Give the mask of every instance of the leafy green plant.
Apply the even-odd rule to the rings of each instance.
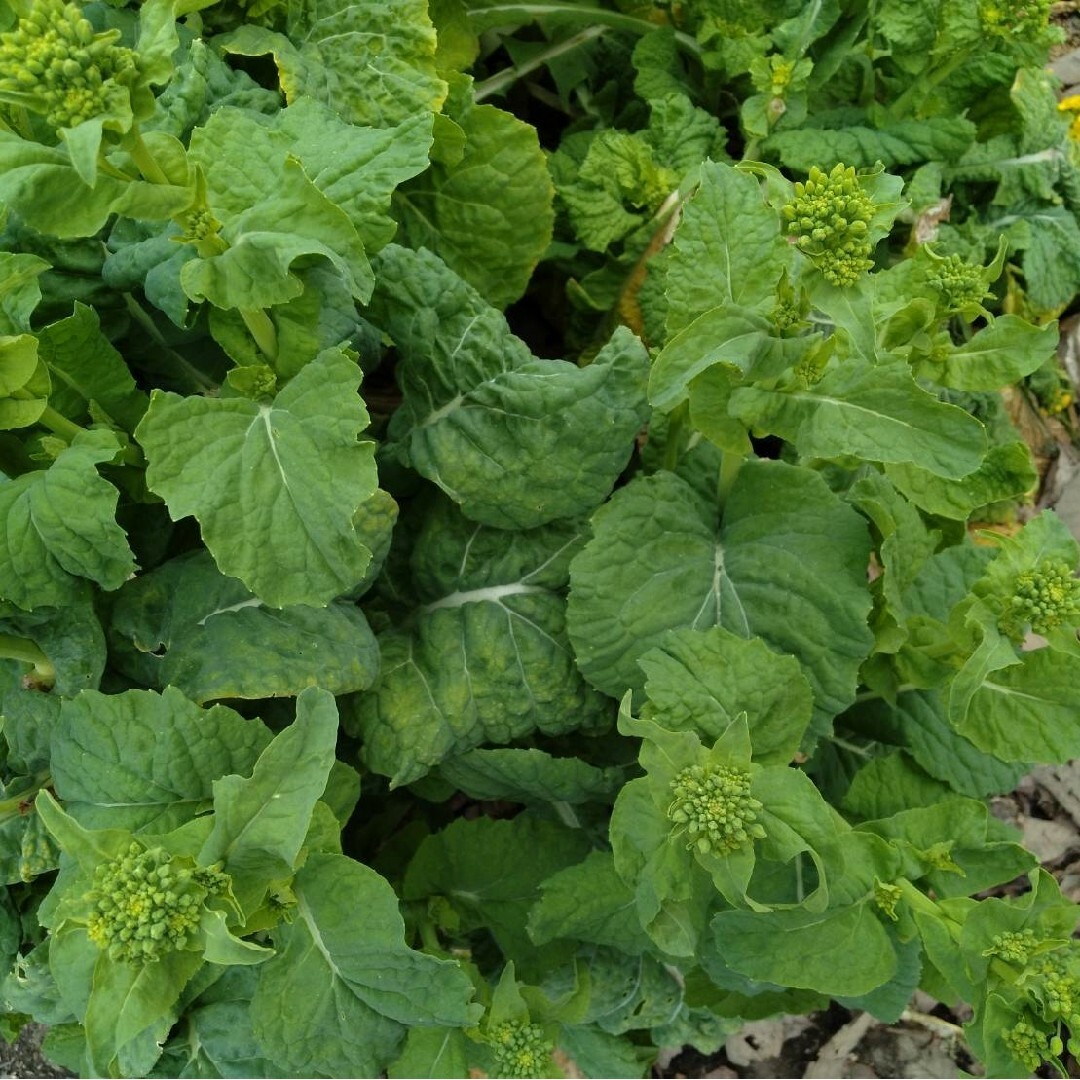
[[[1053,513],[1020,512],[1038,477],[997,391],[1048,374],[1073,278],[1051,281],[1045,217],[1070,236],[1068,124],[1038,72],[1050,36],[1039,4],[728,5],[730,11],[443,2],[66,4],[21,0],[0,9],[0,206],[0,781],[4,1032],[42,1020],[49,1057],[86,1076],[462,1076],[645,1075],[661,1046],[713,1051],[745,1020],[841,1003],[895,1021],[916,988],[974,1009],[967,1040],[995,1076],[1057,1063],[1079,1038],[1077,911],[985,800],[1012,788],[1031,762],[1080,756],[1079,545]],[[948,187],[958,215],[933,244],[910,227]],[[1003,509],[1012,527],[992,535],[969,527]],[[1037,128],[1058,138],[1053,155],[1026,143]]]

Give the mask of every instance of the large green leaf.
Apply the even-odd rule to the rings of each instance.
[[[871,638],[865,622],[871,603],[865,580],[870,541],[862,520],[830,491],[816,472],[776,461],[751,460],[743,464],[718,525],[716,508],[703,503],[686,483],[669,472],[633,480],[593,516],[593,537],[572,564],[568,627],[581,670],[592,684],[612,696],[644,687],[645,677],[636,661],[651,648],[662,644],[666,631],[684,627],[704,630],[717,624],[743,637],[760,636],[774,651],[793,654],[803,666],[815,693],[815,728],[819,730],[854,698],[858,667],[870,650]]]
[[[731,412],[751,427],[787,438],[806,457],[835,458],[854,455],[873,461],[902,463],[920,467],[940,476],[955,479],[967,476],[979,467],[986,452],[986,436],[982,424],[964,410],[943,403],[916,385],[906,363],[873,365],[850,358],[827,373],[821,381],[805,389],[773,390],[757,387],[738,387],[732,392]]]
[[[241,398],[188,397],[155,390],[148,413],[135,432],[148,457],[147,485],[164,498],[175,520],[193,514],[200,522],[204,539],[223,574],[239,578],[265,603],[281,607],[296,604],[324,605],[358,583],[371,560],[371,550],[358,539],[355,513],[378,490],[372,443],[356,441],[369,419],[356,390],[360,372],[343,352],[330,349],[308,365],[268,404]]]
[[[793,260],[790,246],[782,239],[779,215],[766,204],[758,178],[725,164],[707,162],[702,166],[700,186],[684,209],[666,265],[667,329],[669,335],[681,330],[701,314],[727,302],[750,309],[771,309],[775,301],[775,288],[783,270]]]
[[[389,432],[407,450],[409,463],[453,498],[471,519],[500,528],[528,528],[586,513],[604,499],[630,458],[636,434],[648,415],[644,392],[649,362],[643,345],[622,327],[586,368],[566,362],[536,359],[510,332],[502,318],[470,287],[430,254],[392,247],[379,260],[380,279],[371,313],[394,339],[401,361],[398,371],[404,399]]]
[[[109,696],[91,690],[63,702],[53,736],[51,765],[55,788],[69,813],[89,829],[119,828],[164,834],[211,808],[212,783],[228,773],[249,773],[271,736],[258,720],[247,720],[221,705],[205,711],[188,700],[179,690],[168,687],[161,694],[137,689]]]
[[[49,263],[35,255],[2,251],[0,255],[0,334],[16,335],[30,330],[30,316],[41,299],[41,286],[38,279],[42,273],[49,269]]]
[[[968,391],[997,390],[1017,382],[1033,372],[1054,355],[1058,341],[1058,332],[1056,323],[1036,326],[1014,315],[1003,315],[996,319],[963,344],[952,349],[943,357],[922,363],[917,368],[917,374],[947,387]]]
[[[378,668],[378,647],[361,609],[347,601],[336,601],[323,608],[300,605],[270,610],[238,580],[221,575],[207,551],[184,555],[123,586],[112,609],[110,628],[114,664],[137,682],[156,687],[175,686],[197,702],[223,698],[260,698],[295,695],[308,686],[319,686],[337,695],[366,688],[374,681]]]
[[[507,546],[508,533],[467,522],[448,501],[439,500],[424,520],[412,554],[410,576],[421,606],[399,627],[380,633],[381,673],[373,690],[353,697],[346,716],[364,736],[364,761],[374,770],[391,777],[394,786],[414,780],[444,759],[467,751],[485,742],[507,743],[537,730],[553,735],[601,724],[607,704],[580,679],[565,634],[565,590],[570,556],[582,545],[582,528],[576,523],[558,523],[513,535],[513,546]]]
[[[316,185],[292,150],[287,134],[278,135],[242,109],[221,108],[192,135],[189,156],[205,172],[208,209],[220,223],[220,239],[226,244],[221,253],[188,259],[180,269],[180,282],[190,299],[207,300],[219,308],[257,309],[283,303],[299,295],[304,285],[291,268],[296,260],[319,256],[329,260],[355,297],[367,299],[374,281],[357,228],[346,211]]]
[[[644,654],[638,661],[646,677],[645,689],[650,702],[642,715],[671,730],[693,730],[707,743],[713,743],[740,714],[746,713],[755,760],[765,763],[788,764],[798,751],[802,736],[812,717],[813,693],[795,657],[775,653],[759,637],[747,640],[718,625],[704,632],[688,628],[670,632],[659,647]]]
[[[503,307],[520,297],[551,239],[554,218],[552,183],[535,128],[491,105],[476,105],[464,93],[455,94],[447,113],[465,135],[462,156],[452,164],[436,161],[423,176],[401,187],[394,199],[405,237],[412,246],[432,249],[494,305]]]
[[[280,924],[273,936],[279,955],[262,965],[250,1011],[255,1035],[265,1055],[306,1076],[313,1071],[324,1076],[378,1076],[395,1057],[408,1024],[466,1026],[478,1022],[480,1007],[469,1004],[473,985],[455,962],[440,960],[407,947],[397,897],[390,885],[370,868],[338,855],[312,854],[291,884],[297,902],[291,921]]]
[[[898,967],[895,951],[871,904],[866,902],[817,914],[798,909],[777,911],[764,914],[738,911],[723,911],[712,920],[712,936],[705,948],[716,953],[724,966],[758,981],[819,991],[829,995],[857,996],[873,990],[890,980]]]
[[[217,42],[228,52],[243,55],[272,54],[278,67],[281,86],[289,105],[309,97],[329,106],[350,123],[385,128],[425,112],[438,111],[447,89],[435,72],[436,35],[428,17],[426,0],[373,0],[360,6],[345,0],[298,0],[289,4],[285,35],[250,23]]]
[[[77,601],[88,578],[107,590],[117,589],[136,569],[126,536],[114,519],[118,492],[98,474],[96,466],[115,457],[120,448],[115,436],[104,429],[79,433],[48,469],[29,472],[0,485],[0,596],[27,610],[41,606],[63,606]]]

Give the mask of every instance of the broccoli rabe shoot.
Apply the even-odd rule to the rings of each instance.
[[[126,852],[98,866],[95,871],[92,890],[86,895],[91,907],[87,928],[89,938],[114,960],[141,963],[157,960],[167,952],[184,949],[198,929],[206,900],[228,888],[228,877],[217,868],[197,868],[185,866],[162,848],[145,849],[134,840]]]
[[[1032,568],[1017,575],[1012,591],[999,621],[1001,631],[1016,639],[1022,638],[1027,628],[1037,634],[1045,635],[1060,627],[1074,624],[1080,620],[1080,581],[1065,560],[1046,559],[1040,561]]]
[[[981,307],[982,301],[991,295],[987,285],[985,268],[979,265],[967,263],[957,254],[942,256],[935,255],[927,250],[932,260],[925,272],[926,283],[938,296],[944,309],[953,314],[967,309]]]
[[[551,1075],[553,1045],[539,1024],[511,1020],[498,1024],[487,1032],[487,1041],[492,1050],[498,1069],[497,1076],[511,1078],[543,1078]]]
[[[1044,37],[1049,23],[1051,0],[980,0],[979,7],[980,24],[985,33],[1014,42],[1037,43]]]
[[[44,116],[47,124],[55,130],[68,129],[113,110],[117,94],[128,94],[124,86],[138,75],[134,51],[117,44],[119,29],[96,33],[78,5],[57,0],[35,0],[28,15],[20,19],[15,29],[0,36],[0,95]]]
[[[1035,1072],[1043,1062],[1055,1060],[1063,1049],[1062,1040],[1055,1034],[1041,1029],[1029,1019],[1021,1019],[1011,1028],[1004,1031],[1001,1038],[1014,1057],[1031,1073]]]
[[[690,765],[679,772],[670,783],[673,799],[667,811],[669,819],[675,824],[677,833],[686,832],[688,847],[704,854],[711,852],[724,856],[766,836],[764,828],[756,823],[757,813],[762,807],[761,802],[750,796],[751,776],[747,771],[715,763]]]
[[[1074,948],[1066,947],[1038,956],[1024,973],[1023,981],[1027,989],[1029,1000],[1044,1020],[1064,1022],[1073,1032],[1080,1032],[1080,967],[1077,963],[1077,954]]]
[[[897,885],[875,879],[874,888],[874,904],[892,921],[898,921],[899,917],[896,911],[897,906],[903,895],[903,890]]]
[[[1000,958],[1008,963],[1020,966],[1025,965],[1037,944],[1036,936],[1030,928],[1022,931],[1006,931],[995,935],[989,947],[982,952],[984,956]]]
[[[862,186],[854,168],[837,164],[829,174],[813,166],[807,180],[795,184],[795,198],[781,209],[787,224],[787,230],[798,248],[814,262],[828,282],[840,287],[853,285],[872,266],[870,225],[875,213],[874,200]]]

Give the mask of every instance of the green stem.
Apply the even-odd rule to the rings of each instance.
[[[260,350],[271,362],[276,362],[278,355],[278,345],[276,328],[266,309],[239,309],[241,317]]]
[[[513,83],[552,60],[576,49],[600,37],[607,32],[607,28],[602,26],[591,26],[560,42],[555,43],[521,63],[504,69],[475,85],[474,90],[474,99],[478,104],[488,97],[502,92]]]
[[[604,8],[585,6],[570,2],[534,2],[516,3],[512,1],[479,8],[467,14],[474,20],[483,19],[485,25],[490,26],[494,16],[505,13],[505,25],[519,25],[524,21],[530,21],[551,15],[596,24],[605,25],[614,29],[641,34],[665,28],[663,25],[641,18]],[[696,56],[701,54],[701,47],[695,38],[683,32],[675,31],[674,36],[677,45],[685,51]]]
[[[133,138],[128,152],[145,180],[155,184],[169,184],[169,179],[143,140],[140,132],[136,126],[132,131]]]
[[[688,418],[689,406],[685,401],[669,414],[664,450],[663,465],[664,469],[671,471],[675,470],[682,455],[685,431],[688,425]]]
[[[35,687],[42,690],[51,689],[55,682],[55,669],[44,652],[33,642],[27,639],[7,634],[0,634],[0,657],[33,665],[33,682]]]
[[[867,691],[858,695],[854,698],[855,703],[860,703],[865,701],[878,700],[884,699],[884,693],[877,691]],[[893,691],[896,695],[919,688],[911,684],[902,684]]]
[[[69,443],[84,430],[77,424],[65,417],[52,407],[47,405],[39,418],[38,422],[48,428]]]
[[[718,507],[723,511],[737,477],[746,459],[744,455],[725,450],[722,454],[718,484]]]
[[[19,817],[24,817],[32,811],[34,799],[40,790],[52,784],[52,776],[47,772],[36,774],[31,780],[29,786],[17,794],[0,801],[0,825]]]
[[[956,54],[947,61],[933,69],[914,81],[896,100],[888,111],[892,118],[898,120],[907,116],[915,104],[927,97],[931,91],[947,79],[971,59],[971,54],[965,50]]]

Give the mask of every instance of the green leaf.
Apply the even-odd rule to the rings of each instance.
[[[269,609],[238,580],[221,575],[208,552],[198,551],[173,560],[123,586],[112,609],[110,629],[114,665],[137,681],[158,688],[174,686],[199,703],[222,698],[253,699],[295,695],[306,687],[316,685],[336,695],[364,689],[374,682],[378,669],[378,652],[374,637],[361,610],[353,603],[338,600],[323,608],[295,605],[280,609]]]
[[[712,934],[706,948],[719,954],[723,964],[741,974],[763,982],[818,991],[831,996],[855,996],[865,994],[890,981],[897,969],[897,955],[871,904],[863,903],[818,914],[796,909],[763,913],[726,911],[716,915],[711,924]],[[845,958],[843,964],[837,963],[837,956]]]
[[[256,1036],[266,1055],[305,1075],[312,1070],[327,1076],[372,1076],[381,1073],[397,1056],[407,1025],[465,1026],[479,1021],[480,1007],[469,1004],[473,986],[458,965],[408,949],[397,897],[388,883],[371,869],[342,856],[312,854],[292,882],[297,904],[291,922],[280,924],[273,934],[278,955],[262,966],[250,1011]]]
[[[404,237],[412,247],[426,247],[438,255],[491,303],[501,308],[520,297],[551,239],[553,224],[553,186],[535,128],[491,105],[476,105],[460,94],[454,96],[447,114],[465,133],[463,156],[453,164],[435,162],[423,176],[399,188],[394,200]]]
[[[829,170],[839,162],[858,168],[870,168],[880,162],[886,167],[929,161],[956,161],[973,144],[976,134],[975,124],[966,118],[937,116],[895,122],[881,129],[852,124],[836,129],[806,127],[773,133],[764,143],[764,150],[779,158],[783,165],[804,172],[815,166]]]
[[[826,373],[823,379],[807,389],[773,390],[747,386],[734,389],[730,405],[732,413],[752,428],[776,434],[793,442],[804,457],[839,458],[853,454],[871,461],[904,463],[926,469],[936,475],[956,479],[967,476],[979,467],[986,452],[986,436],[982,425],[964,410],[941,402],[915,384],[906,363],[873,366],[850,359]]]
[[[623,779],[623,770],[614,766],[601,768],[575,757],[555,757],[539,749],[476,749],[440,762],[437,775],[471,798],[482,800],[505,800],[529,804],[540,802],[578,804],[592,801],[611,802]]]
[[[408,1033],[402,1053],[386,1070],[391,1080],[415,1078],[466,1078],[468,1074],[467,1053],[467,1039],[460,1029],[449,1028],[411,1027]]]
[[[760,638],[744,639],[718,625],[704,632],[692,629],[675,630],[664,637],[660,646],[643,654],[638,662],[646,677],[645,690],[650,702],[643,716],[670,730],[692,730],[706,743],[714,743],[740,714],[746,714],[755,760],[767,764],[787,764],[794,758],[813,713],[813,692],[795,656],[776,654]]]
[[[1033,489],[1039,480],[1027,443],[1019,441],[991,445],[979,468],[958,480],[949,480],[928,470],[906,462],[894,462],[886,465],[886,475],[908,499],[929,513],[957,521],[965,521],[974,510],[993,502],[1018,499]]]
[[[259,309],[286,302],[300,294],[304,285],[292,269],[294,261],[320,255],[331,263],[354,296],[366,300],[375,281],[359,235],[348,213],[317,187],[291,149],[291,139],[276,134],[242,109],[221,108],[192,136],[189,154],[192,163],[201,167],[206,179],[206,199],[212,216],[221,223],[220,239],[226,245],[222,253],[189,259],[181,267],[180,280],[185,293],[195,301],[208,300],[219,308]]]
[[[947,387],[968,391],[997,390],[1017,382],[1036,370],[1055,354],[1058,341],[1057,325],[1053,323],[1036,326],[1016,316],[1002,315],[981,330],[965,343],[949,351],[945,357],[922,363],[916,369],[917,374]]]
[[[815,693],[815,729],[819,731],[854,698],[857,668],[871,647],[866,620],[871,600],[864,582],[870,541],[860,518],[827,489],[819,474],[776,461],[749,460],[741,467],[718,528],[715,509],[703,504],[684,481],[667,472],[633,480],[593,516],[593,538],[572,564],[568,628],[581,671],[590,682],[613,697],[645,685],[637,660],[673,629],[684,627],[701,630],[718,625],[743,637],[759,636],[776,652],[793,654],[801,663]],[[778,578],[786,583],[782,592],[775,589]]]
[[[48,469],[26,473],[8,482],[0,481],[0,520],[4,522],[0,537],[0,597],[27,609],[43,606],[62,606],[77,601],[86,578],[109,590],[118,588],[136,569],[124,532],[114,520],[118,491],[98,474],[96,465],[111,460],[120,448],[115,436],[106,430],[81,431]]]
[[[268,883],[276,878],[288,877],[298,858],[315,803],[323,793],[334,758],[337,735],[337,711],[332,696],[323,690],[307,689],[298,696],[295,722],[275,737],[259,757],[249,778],[231,774],[213,782],[214,824],[197,860],[204,867],[223,860],[225,872],[233,876],[233,888],[247,912],[257,906]]]
[[[164,221],[186,209],[193,195],[188,188],[170,183],[159,184],[115,178],[100,172],[92,189],[85,184],[73,164],[65,145],[49,146],[24,140],[7,129],[0,131],[0,159],[5,163],[0,175],[0,202],[17,213],[28,226],[48,235],[62,238],[93,237],[114,213],[150,220]]]
[[[44,413],[51,390],[51,383],[47,370],[38,358],[39,342],[32,333],[0,336],[0,429],[8,430],[28,427],[36,423]]]
[[[250,23],[217,41],[228,53],[253,56],[271,53],[278,67],[281,86],[289,105],[308,97],[329,106],[351,124],[389,127],[419,114],[439,110],[447,87],[435,74],[436,37],[423,0],[376,0],[359,8],[342,0],[316,4],[309,0],[289,6],[285,35]]]
[[[748,309],[771,309],[781,272],[792,262],[791,248],[782,238],[778,214],[766,204],[757,177],[721,163],[706,162],[702,167],[700,187],[684,208],[666,269],[667,329],[669,335],[678,332],[703,313],[727,302]]]
[[[1024,653],[1019,663],[988,674],[974,692],[963,718],[955,721],[956,730],[981,750],[1007,762],[1036,762],[1061,763],[1080,755],[1080,721],[1076,709],[1076,687],[1080,678],[1080,657],[1047,649]]]
[[[528,915],[528,934],[538,946],[562,938],[608,946],[633,955],[650,951],[651,944],[638,919],[634,894],[618,875],[610,852],[593,851],[581,862],[555,873],[541,884],[541,895]]]
[[[458,820],[420,844],[405,875],[401,898],[407,902],[445,896],[459,914],[464,931],[486,926],[506,955],[514,958],[519,967],[534,958],[543,965],[544,953],[536,950],[524,931],[528,912],[539,896],[541,884],[559,871],[580,862],[591,847],[583,831],[534,817],[527,813],[506,821],[483,818]]]
[[[647,416],[644,394],[648,360],[643,345],[622,327],[586,368],[566,362],[534,359],[499,321],[484,317],[485,302],[430,255],[393,249],[393,262],[380,261],[381,279],[373,312],[398,344],[405,401],[391,424],[390,434],[404,446],[413,467],[448,493],[470,519],[501,528],[531,528],[553,520],[584,514],[607,496],[630,457],[636,435]],[[454,310],[450,320],[441,324],[420,308],[430,299],[436,309]],[[453,327],[473,314],[462,335],[453,338]],[[509,349],[496,351],[500,337]]]
[[[356,440],[369,421],[356,389],[360,371],[342,351],[329,350],[307,366],[268,405],[241,398],[185,397],[155,390],[149,410],[135,434],[148,455],[147,486],[164,498],[175,521],[192,513],[200,522],[203,537],[223,574],[237,577],[265,602],[278,607],[304,603],[322,606],[360,581],[371,559],[371,550],[359,540],[353,515],[377,491],[373,444]]]
[[[138,389],[123,359],[101,332],[99,318],[93,309],[76,302],[72,316],[48,325],[38,332],[40,358],[48,367],[52,383],[49,404],[63,415],[77,422],[85,421],[91,414],[91,405],[97,419],[103,414],[128,431],[132,431],[145,411],[148,402],[147,395]]]
[[[88,829],[114,828],[166,834],[211,807],[213,782],[229,773],[248,774],[270,739],[268,731],[259,721],[247,720],[221,705],[204,711],[186,699],[179,690],[167,686],[161,695],[137,689],[110,696],[89,690],[63,703],[52,741],[51,767],[56,791],[71,815]]]
[[[565,634],[565,588],[570,557],[582,544],[582,528],[576,523],[557,523],[514,535],[514,546],[507,547],[505,532],[466,522],[448,500],[438,500],[425,518],[412,553],[410,572],[421,606],[403,625],[380,634],[381,672],[374,690],[351,699],[345,722],[356,726],[364,737],[364,760],[370,768],[391,777],[395,786],[415,780],[444,759],[468,751],[484,742],[507,743],[537,730],[550,735],[600,726],[608,716],[607,703],[585,685],[577,671]]]
[[[30,331],[30,317],[41,299],[41,286],[38,279],[51,265],[36,255],[3,251],[0,255],[0,335],[15,335]]]

